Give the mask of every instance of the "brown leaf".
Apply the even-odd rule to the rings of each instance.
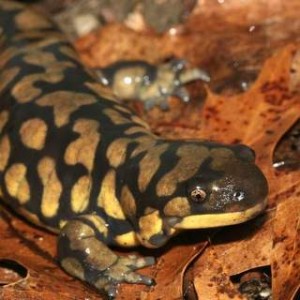
[[[29,225],[17,218],[12,216],[6,212],[1,211],[0,226],[1,245],[0,250],[0,263],[2,259],[14,261],[27,269],[28,275],[21,280],[15,280],[16,283],[4,284],[0,291],[0,299],[20,299],[33,300],[48,299],[75,300],[74,295],[79,299],[99,299],[99,294],[95,291],[64,273],[59,267],[55,258],[56,236],[33,227]]]
[[[264,223],[263,218],[257,219],[252,222],[248,223],[228,229],[221,230],[220,237],[212,242],[213,243],[196,262],[193,271],[195,278],[194,283],[199,299],[203,298],[207,300],[244,299],[238,292],[236,288],[230,279],[230,276],[238,274],[250,269],[270,264],[270,254],[272,247],[272,219],[270,215]]]
[[[300,217],[300,200],[299,202],[300,188],[298,184],[296,193],[296,197],[292,196],[287,199],[278,205],[274,222],[274,236],[273,238],[274,244],[272,252],[272,273],[273,277],[272,282],[274,287],[273,290],[273,299],[293,299],[296,297],[296,293],[300,290]]]
[[[141,59],[145,60],[146,56],[148,62],[153,63],[157,62],[162,56],[161,43],[160,44],[161,39],[156,35],[148,33],[144,34],[135,32],[119,24],[112,24],[107,26],[102,30],[79,39],[75,43],[76,48],[80,54],[81,58],[85,64],[91,67],[104,67],[116,61],[120,60]],[[151,47],[148,46],[151,41]],[[132,45],[136,45],[133,48]]]
[[[137,285],[121,285],[117,299],[129,299],[127,295],[136,296],[136,299],[149,300],[165,299],[166,295],[169,300],[182,299],[183,295],[182,285],[184,272],[187,267],[203,250],[207,246],[206,235],[200,234],[194,231],[194,240],[198,240],[198,243],[190,243],[184,245],[184,238],[180,237],[174,240],[172,244],[158,251],[157,263],[150,269],[141,270],[140,273],[146,274],[156,279],[156,285],[150,288]],[[193,234],[191,231],[191,239]],[[204,242],[199,242],[199,241],[204,240]]]

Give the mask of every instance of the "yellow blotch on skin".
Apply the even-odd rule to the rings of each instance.
[[[27,44],[26,46],[22,47],[22,52],[27,53],[31,51],[37,51],[37,49],[41,49],[55,44],[56,45],[60,42],[65,42],[66,40],[64,35],[59,33],[57,30],[55,34],[48,32],[47,33],[47,38],[41,39],[36,42],[32,42]],[[17,34],[15,38],[16,39],[21,38],[22,34]],[[23,37],[27,35],[28,33],[29,32],[24,32],[23,35]],[[63,65],[66,62],[62,62]],[[70,63],[72,62],[67,62]]]
[[[121,191],[121,198],[120,202],[123,209],[123,210],[127,216],[135,216],[136,214],[136,204],[135,199],[128,187],[129,186],[124,186]]]
[[[133,115],[131,119],[132,119],[133,122],[138,124],[148,130],[150,130],[150,126],[143,120],[137,116]]]
[[[183,217],[190,214],[191,213],[191,209],[188,201],[187,198],[183,197],[176,197],[172,199],[165,205],[164,210],[164,214],[167,216],[172,216]]]
[[[59,49],[60,52],[70,58],[76,61],[77,60],[79,60],[77,53],[70,47],[68,46],[61,46]]]
[[[14,197],[19,200],[20,204],[24,204],[28,202],[30,198],[30,190],[29,185],[27,181],[26,176],[27,169],[25,165],[20,163],[16,163],[11,166],[5,173],[5,174],[4,178],[7,190],[10,196]]]
[[[103,114],[107,116],[111,121],[113,123],[116,125],[120,125],[124,124],[131,123],[131,122],[130,118],[127,117],[122,115],[122,113],[121,113],[116,110],[109,108],[107,108],[103,110]]]
[[[150,214],[143,216],[139,219],[139,232],[137,236],[141,244],[147,247],[154,247],[147,241],[149,241],[151,237],[157,234],[161,234],[163,230],[163,222],[157,209]]]
[[[89,89],[95,93],[100,97],[105,99],[106,100],[118,103],[118,99],[117,101],[116,98],[113,94],[110,88],[106,87],[105,87],[99,83],[89,82],[85,83],[85,84]]]
[[[5,110],[1,112],[0,113],[0,133],[1,133],[9,118],[9,112]]]
[[[35,82],[39,80],[39,81],[43,81],[51,83],[57,83],[61,81],[64,77],[63,73],[59,72],[50,72],[48,73],[38,74],[34,74],[23,77],[12,89],[12,94],[19,103],[26,103],[31,101],[42,94],[42,90],[41,89],[34,86]]]
[[[2,69],[5,64],[10,60],[18,53],[18,49],[14,47],[10,47],[0,52],[0,69]],[[9,71],[11,70],[20,70],[20,68],[18,67],[14,67],[10,69],[5,71],[1,71],[2,75],[1,73],[0,91],[2,88],[2,87],[7,85],[7,82],[4,81],[2,77],[7,76],[2,73],[8,72],[7,74],[13,71]],[[2,36],[0,42],[0,43],[5,41],[4,38],[4,36]]]
[[[150,149],[140,162],[139,167],[138,186],[140,191],[143,192],[146,190],[151,180],[156,173],[159,168],[161,164],[160,156],[163,153],[167,150],[168,146],[167,144],[162,144],[154,147]]]
[[[20,70],[21,69],[17,67],[13,67],[13,68],[1,71],[0,76],[0,92],[2,92],[10,83],[18,74]],[[2,62],[0,56],[0,67]]]
[[[151,135],[144,135],[140,137],[134,139],[134,142],[138,144],[137,145],[136,148],[132,151],[131,156],[132,157],[134,157],[142,152],[154,147],[157,142],[157,140]]]
[[[106,153],[106,156],[111,166],[116,168],[125,162],[126,152],[128,146],[132,141],[133,140],[125,138],[121,138],[113,141],[109,146]]]
[[[28,120],[23,123],[20,129],[20,135],[22,143],[29,148],[40,150],[44,148],[48,128],[46,123],[42,120],[38,118],[34,118]]]
[[[59,223],[59,228],[61,229],[66,225],[68,221],[66,220],[60,220]]]
[[[176,154],[179,156],[176,166],[170,171],[161,178],[156,187],[156,191],[158,196],[167,196],[172,195],[175,191],[179,182],[185,181],[194,176],[198,170],[201,164],[209,155],[209,151],[206,147],[202,146],[194,145],[183,145],[177,150]]]
[[[97,201],[99,207],[103,208],[103,209],[107,215],[116,219],[123,220],[127,219],[126,218],[123,211],[121,206],[115,194],[116,188],[116,175],[114,170],[110,170],[106,175],[101,184],[101,187],[99,195]]]
[[[139,126],[133,126],[131,127],[124,132],[127,135],[131,135],[137,133],[147,133],[148,135],[149,131],[143,127]]]
[[[44,217],[54,217],[58,211],[59,205],[59,201],[62,191],[62,186],[57,176],[56,169],[56,165],[53,159],[49,157],[45,157],[39,161],[37,168],[39,176],[42,182],[43,186],[43,191],[41,205],[41,211]]]
[[[10,141],[7,135],[5,135],[0,141],[0,171],[3,171],[5,168],[7,164],[8,160],[10,156],[11,147],[10,142]]]
[[[116,243],[120,246],[125,247],[134,247],[140,245],[139,239],[138,241],[135,231],[131,231],[126,233],[125,233],[121,235],[117,235],[114,239]]]
[[[152,207],[148,206],[144,209],[144,214],[147,215],[153,213],[156,209]]]
[[[57,60],[53,54],[48,52],[40,51],[35,51],[37,52],[27,54],[24,58],[23,58],[25,62],[31,64],[46,67],[56,62]]]
[[[224,166],[224,162],[229,161],[227,160],[231,157],[234,157],[235,155],[233,151],[227,148],[223,148],[219,147],[221,148],[212,149],[210,152],[212,157],[211,168],[215,170],[219,170]]]
[[[34,53],[30,53],[23,57],[24,61],[30,64],[35,65],[46,68],[46,69],[48,73],[61,71],[61,72],[65,69],[69,67],[76,67],[76,66],[73,62],[67,61],[63,61],[57,60],[55,56],[51,53],[43,51],[35,51]]]
[[[96,149],[100,140],[100,133],[98,132],[99,124],[97,121],[85,119],[80,119],[76,121],[73,127],[73,131],[79,133],[80,137],[76,140],[70,143],[66,150],[64,158],[66,163],[72,165],[79,163],[83,164],[90,172],[92,171],[94,162]]]
[[[99,216],[95,214],[94,215],[90,214],[91,215],[84,215],[81,217],[91,222],[101,234],[103,234],[104,237],[107,237],[108,233],[108,227],[106,221],[104,220]]]
[[[39,14],[29,9],[24,9],[15,17],[15,21],[18,28],[22,31],[32,30],[41,29],[46,29],[52,27],[52,23],[46,18]]]
[[[114,109],[115,109],[121,112],[128,113],[132,113],[129,109],[123,106],[116,104],[114,105]]]
[[[78,179],[78,180],[74,185],[71,192],[71,207],[73,212],[76,213],[82,213],[88,207],[91,189],[92,188],[92,184],[90,176],[83,176]]]
[[[70,115],[82,106],[92,104],[96,102],[96,97],[87,94],[65,91],[57,91],[48,94],[40,98],[36,103],[41,106],[48,106],[53,107],[54,113],[55,123],[57,127],[61,127],[69,122]]]
[[[36,48],[33,50],[37,51],[37,49],[45,48],[43,47],[34,47],[45,43],[45,33],[44,29],[39,31],[29,31],[19,32],[15,33],[13,37],[13,41],[28,40],[28,39],[33,40],[40,40],[37,42],[32,42],[25,47],[21,47],[21,52],[27,53],[30,51],[25,51],[30,47],[31,49]],[[47,39],[50,38],[52,43],[53,42],[55,38],[57,42],[65,40],[65,35],[63,35],[63,33],[57,31],[55,27],[53,30],[47,30]]]

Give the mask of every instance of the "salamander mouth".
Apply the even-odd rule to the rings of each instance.
[[[174,228],[179,229],[192,229],[211,228],[216,227],[227,226],[242,223],[247,221],[253,218],[258,215],[264,211],[267,205],[267,197],[261,202],[254,206],[242,211],[229,212],[223,213],[216,213],[206,214],[192,215],[182,218],[181,221],[174,225]]]

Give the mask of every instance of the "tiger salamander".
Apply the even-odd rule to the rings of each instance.
[[[58,260],[65,271],[114,297],[119,283],[124,282],[151,285],[153,280],[134,271],[152,264],[155,260],[151,257],[121,256],[110,250],[109,246],[131,247],[140,245],[150,248],[162,247],[173,235],[184,230],[230,225],[248,221],[266,208],[268,188],[266,179],[254,162],[255,158],[252,150],[245,145],[225,145],[207,141],[189,140],[167,140],[153,134],[142,120],[112,97],[103,96],[103,88],[90,71],[85,69],[79,61],[75,52],[66,39],[47,18],[16,2],[0,0],[0,197],[14,210],[35,224],[42,226],[58,234],[57,250]]]

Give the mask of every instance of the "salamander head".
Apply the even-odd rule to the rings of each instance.
[[[228,147],[210,150],[210,154],[202,163],[198,171],[190,178],[178,186],[177,192],[177,196],[168,201],[164,208],[164,215],[167,217],[171,216],[175,218],[165,218],[170,226],[179,229],[184,229],[205,228],[237,224],[244,222],[254,217],[263,211],[267,204],[268,185],[266,179],[261,171],[254,163],[254,152],[249,148],[242,145]]]

